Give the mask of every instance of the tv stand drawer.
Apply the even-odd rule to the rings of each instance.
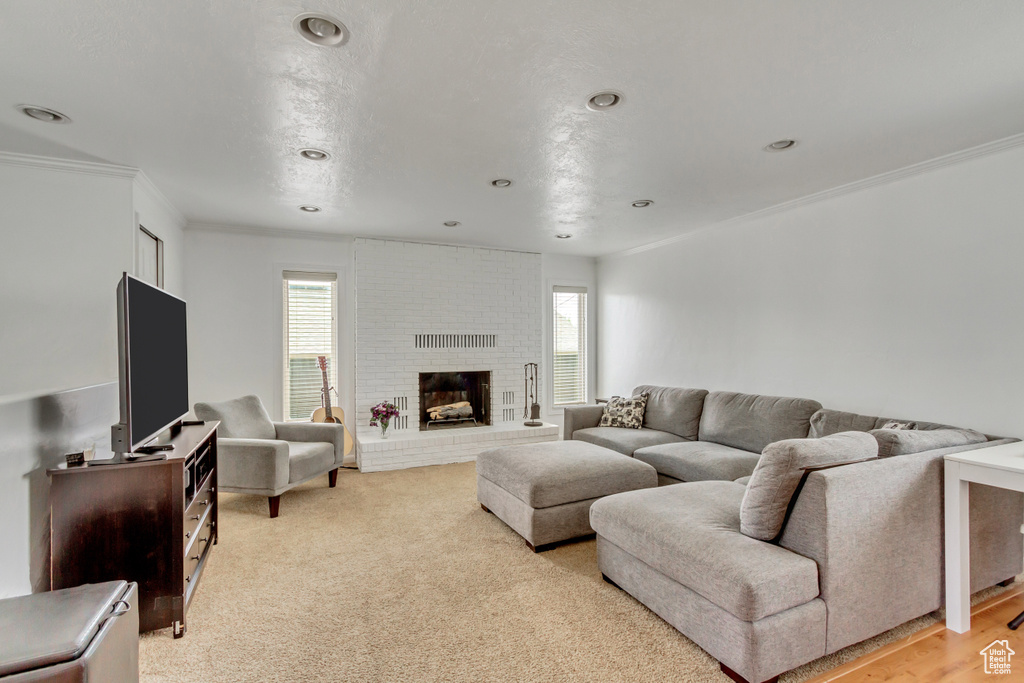
[[[197,494],[185,512],[183,525],[184,543],[186,547],[191,543],[203,518],[215,504],[215,498],[212,489],[212,478],[208,477],[203,486]]]

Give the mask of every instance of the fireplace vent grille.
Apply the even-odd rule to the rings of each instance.
[[[496,334],[448,334],[424,333],[414,335],[414,344],[416,349],[444,349],[467,348],[494,348],[496,344]]]
[[[408,426],[408,414],[401,414],[393,420],[391,428],[396,430],[401,429],[406,429]],[[393,404],[403,413],[408,410],[408,396],[397,396],[392,399]]]

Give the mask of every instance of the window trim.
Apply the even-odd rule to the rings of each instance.
[[[153,241],[155,249],[155,282],[149,282],[162,290],[165,286],[164,240],[136,220],[137,228],[134,247],[135,253],[135,275],[147,282],[142,276],[143,265],[140,250],[144,240],[149,238]]]
[[[314,266],[284,267],[280,265],[276,267],[276,291],[279,298],[277,307],[281,342],[279,346],[279,359],[277,381],[281,420],[285,422],[307,422],[309,418],[290,418],[287,375],[288,365],[288,321],[286,288],[288,280],[334,282],[332,302],[332,347],[331,356],[333,360],[328,379],[337,393],[336,398],[332,400],[332,407],[343,408],[340,366],[342,300],[344,284],[341,271],[336,267],[318,267]]]
[[[594,337],[592,333],[593,319],[593,295],[591,283],[577,280],[569,280],[551,279],[546,283],[545,324],[548,333],[545,343],[545,357],[548,370],[545,385],[549,402],[548,414],[560,415],[566,407],[590,404],[593,391],[593,361]],[[585,357],[584,372],[585,394],[582,402],[564,403],[555,403],[554,380],[554,351],[555,339],[554,316],[554,294],[559,291],[572,293],[576,292],[586,294]]]

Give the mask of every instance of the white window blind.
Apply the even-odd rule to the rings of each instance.
[[[587,399],[587,293],[586,288],[578,287],[554,286],[553,291],[553,404],[560,405],[585,403]]]
[[[309,420],[313,411],[321,405],[323,378],[318,363],[318,356],[326,356],[329,386],[337,387],[337,326],[336,322],[337,298],[337,278],[335,273],[284,271],[284,319],[285,323],[284,384],[284,414],[286,420]],[[338,405],[336,397],[332,395],[332,406]]]

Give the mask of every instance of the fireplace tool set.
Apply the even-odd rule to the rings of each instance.
[[[524,423],[525,426],[533,427],[542,426],[543,424],[540,420],[540,407],[537,398],[538,365],[535,363],[528,363],[524,366],[525,382],[525,402],[523,418],[527,420]]]

